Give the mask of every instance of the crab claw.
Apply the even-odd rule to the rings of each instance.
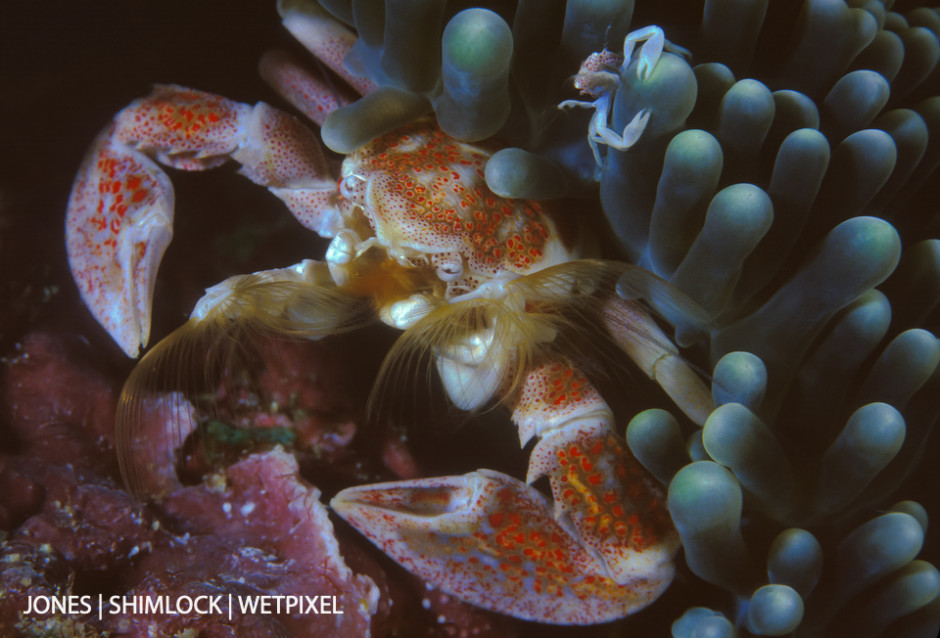
[[[556,624],[592,624],[617,619],[644,607],[660,595],[671,580],[674,567],[668,560],[661,562],[650,554],[650,564],[622,585],[612,580],[604,566],[577,540],[569,523],[554,518],[552,505],[540,492],[509,476],[485,469],[462,476],[414,480],[349,488],[339,493],[331,502],[333,509],[405,568],[439,588],[472,604],[525,619]]]
[[[123,110],[97,139],[81,167],[73,185],[66,216],[67,249],[70,266],[86,305],[128,356],[136,357],[148,339],[155,277],[164,251],[172,238],[173,186],[158,164],[190,171],[210,169],[233,159],[241,164],[240,174],[265,187],[285,202],[302,225],[325,236],[333,236],[340,223],[335,184],[316,136],[295,118],[263,103],[252,106],[200,91],[172,85],[159,85],[149,96],[133,102]]]
[[[171,86],[157,86],[151,96],[134,102],[120,112],[96,140],[76,175],[66,214],[67,252],[70,266],[84,302],[128,356],[135,357],[148,341],[154,284],[159,264],[172,236],[174,198],[172,184],[157,162],[187,170],[204,170],[225,162],[244,136],[242,131],[251,107],[202,92]]]
[[[83,300],[96,318],[129,356],[136,357],[141,347],[145,346],[149,335],[152,298],[156,272],[163,254],[172,237],[173,190],[167,175],[147,156],[113,139],[111,126],[99,136],[78,172],[69,201],[66,218],[68,260]]]
[[[663,30],[656,26],[649,26],[629,33],[625,38],[623,51],[624,67],[628,66],[633,56],[634,50],[637,44],[641,43],[638,53],[637,77],[643,80],[647,79],[661,56],[666,42]]]

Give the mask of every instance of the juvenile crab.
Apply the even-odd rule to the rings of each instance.
[[[241,164],[241,173],[281,198],[303,226],[332,239],[323,261],[305,260],[291,267],[232,277],[211,288],[197,304],[188,323],[149,352],[126,384],[117,416],[122,472],[135,492],[160,492],[150,477],[161,472],[142,451],[148,427],[141,413],[154,396],[172,395],[174,406],[186,404],[177,387],[147,387],[149,378],[164,378],[181,350],[203,347],[225,367],[226,353],[246,346],[233,336],[247,323],[268,331],[315,338],[359,326],[369,314],[405,332],[389,357],[390,369],[416,349],[431,354],[448,397],[461,410],[476,410],[498,397],[510,407],[523,445],[537,436],[525,482],[493,471],[348,488],[331,500],[332,508],[408,570],[467,602],[525,619],[564,624],[599,623],[627,615],[654,601],[671,582],[678,538],[666,511],[662,492],[613,432],[613,413],[564,347],[563,335],[583,322],[604,323],[614,341],[699,424],[712,407],[708,391],[639,304],[612,294],[617,278],[670,295],[657,278],[629,265],[580,258],[578,242],[562,233],[549,204],[500,198],[487,188],[483,171],[490,150],[453,140],[425,118],[378,137],[345,157],[339,178],[331,175],[316,136],[293,117],[263,103],[251,106],[178,86],[162,86],[121,111],[99,137],[77,175],[67,211],[67,245],[71,270],[88,307],[129,356],[136,356],[148,338],[153,287],[159,261],[171,237],[173,188],[158,163],[186,170],[203,170],[233,159]],[[343,70],[341,59],[356,38],[335,24],[318,18],[308,25],[314,54],[364,93],[373,87]],[[283,91],[300,100],[307,114],[332,109],[333,92],[316,80],[277,63]],[[553,502],[530,484],[544,475],[550,479]],[[180,445],[189,427],[180,423],[175,434]]]

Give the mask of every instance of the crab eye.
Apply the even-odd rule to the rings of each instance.
[[[341,196],[348,200],[355,201],[358,199],[357,194],[363,190],[366,180],[357,175],[348,175],[340,180],[339,184],[339,188]]]
[[[452,282],[461,276],[463,272],[463,265],[461,255],[456,255],[450,256],[437,260],[437,274],[440,279],[445,282]]]

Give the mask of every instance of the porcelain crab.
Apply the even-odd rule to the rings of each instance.
[[[148,339],[153,288],[159,261],[171,237],[173,189],[161,166],[200,171],[235,159],[242,174],[279,196],[302,225],[331,240],[324,259],[230,278],[207,290],[185,325],[150,351],[126,384],[117,418],[122,471],[133,491],[159,493],[159,464],[173,461],[146,459],[147,424],[142,412],[154,396],[169,396],[178,423],[171,437],[178,446],[192,428],[188,397],[164,382],[181,351],[201,347],[224,369],[231,353],[245,347],[237,335],[246,323],[265,331],[312,339],[359,326],[371,315],[405,332],[389,356],[392,365],[417,348],[431,355],[448,398],[461,410],[477,410],[497,398],[509,406],[523,446],[536,437],[525,481],[492,471],[347,488],[334,497],[331,507],[409,571],[467,602],[525,619],[564,624],[595,624],[628,615],[654,601],[671,582],[678,538],[665,508],[662,490],[631,455],[613,429],[613,413],[569,352],[561,336],[585,323],[606,327],[612,339],[699,424],[710,411],[710,394],[641,305],[614,294],[617,280],[670,293],[656,277],[629,265],[582,258],[576,240],[562,232],[552,204],[501,198],[487,188],[483,170],[492,148],[449,138],[427,118],[377,137],[346,156],[339,176],[332,175],[316,135],[291,115],[262,103],[252,106],[179,86],[161,86],[121,111],[98,138],[76,177],[67,212],[67,248],[73,275],[90,310],[130,357],[136,356]],[[308,24],[313,52],[363,94],[375,87],[343,70],[341,59],[356,37],[332,22]],[[326,113],[337,103],[327,84],[275,63],[280,88],[311,114]],[[542,476],[550,479],[552,499],[531,485]]]
[[[666,40],[663,30],[659,26],[651,25],[631,32],[625,37],[622,54],[605,49],[591,54],[584,60],[574,79],[574,86],[585,96],[589,97],[592,101],[566,100],[559,104],[559,108],[581,107],[595,110],[589,125],[588,140],[598,166],[603,165],[598,145],[603,144],[618,150],[627,150],[640,139],[652,115],[651,108],[640,109],[621,133],[609,127],[609,121],[613,105],[613,97],[621,82],[621,73],[625,73],[635,59],[637,78],[647,80],[664,50],[692,59],[689,51]]]

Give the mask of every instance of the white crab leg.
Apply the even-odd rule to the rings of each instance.
[[[623,50],[624,68],[631,62],[636,44],[641,43],[638,53],[637,77],[641,79],[647,79],[661,56],[665,43],[665,36],[663,30],[656,26],[649,26],[631,32],[625,37]]]
[[[663,30],[659,26],[651,25],[631,32],[625,37],[623,53],[623,63],[620,71],[625,71],[632,61],[635,48],[639,43],[639,49],[636,54],[638,62],[637,67],[637,77],[642,80],[648,79],[660,58],[664,50],[685,57],[688,61],[692,58],[690,50],[666,40]]]
[[[589,125],[588,140],[597,164],[603,166],[598,144],[603,144],[624,152],[637,143],[645,130],[652,113],[652,109],[644,108],[637,112],[621,133],[612,129],[609,124],[609,118],[616,92],[621,88],[621,78],[636,58],[637,62],[636,75],[642,81],[648,80],[665,50],[690,57],[689,51],[667,41],[662,29],[657,26],[649,26],[631,32],[625,37],[622,57],[607,50],[593,53],[583,62],[575,79],[575,87],[594,99],[590,101],[568,100],[559,103],[558,108],[579,107],[595,109]],[[611,72],[615,67],[618,73]]]
[[[595,141],[605,144],[619,150],[626,150],[636,144],[644,131],[651,115],[651,110],[647,108],[639,111],[624,129],[623,133],[619,135],[610,128],[607,123],[606,112],[602,114],[599,110],[594,116],[601,118],[598,123],[591,123],[594,130]]]
[[[241,173],[281,197],[299,220],[310,229],[329,235],[338,225],[335,186],[316,136],[296,119],[265,104],[245,105],[211,94],[175,86],[158,86],[151,95],[124,108],[96,141],[76,176],[66,215],[67,252],[72,272],[85,302],[95,316],[128,355],[134,357],[148,341],[154,280],[162,255],[172,236],[173,187],[156,162],[187,170],[203,170],[234,159],[242,164]]]
[[[598,144],[604,144],[621,151],[631,148],[640,138],[646,127],[652,113],[651,109],[647,108],[640,110],[625,127],[623,133],[619,134],[610,127],[608,121],[611,105],[611,94],[603,94],[597,99],[591,102],[575,100],[567,100],[560,103],[557,107],[562,108],[576,107],[591,108],[595,110],[590,121],[588,138],[595,160],[599,166],[603,165],[599,150]]]

